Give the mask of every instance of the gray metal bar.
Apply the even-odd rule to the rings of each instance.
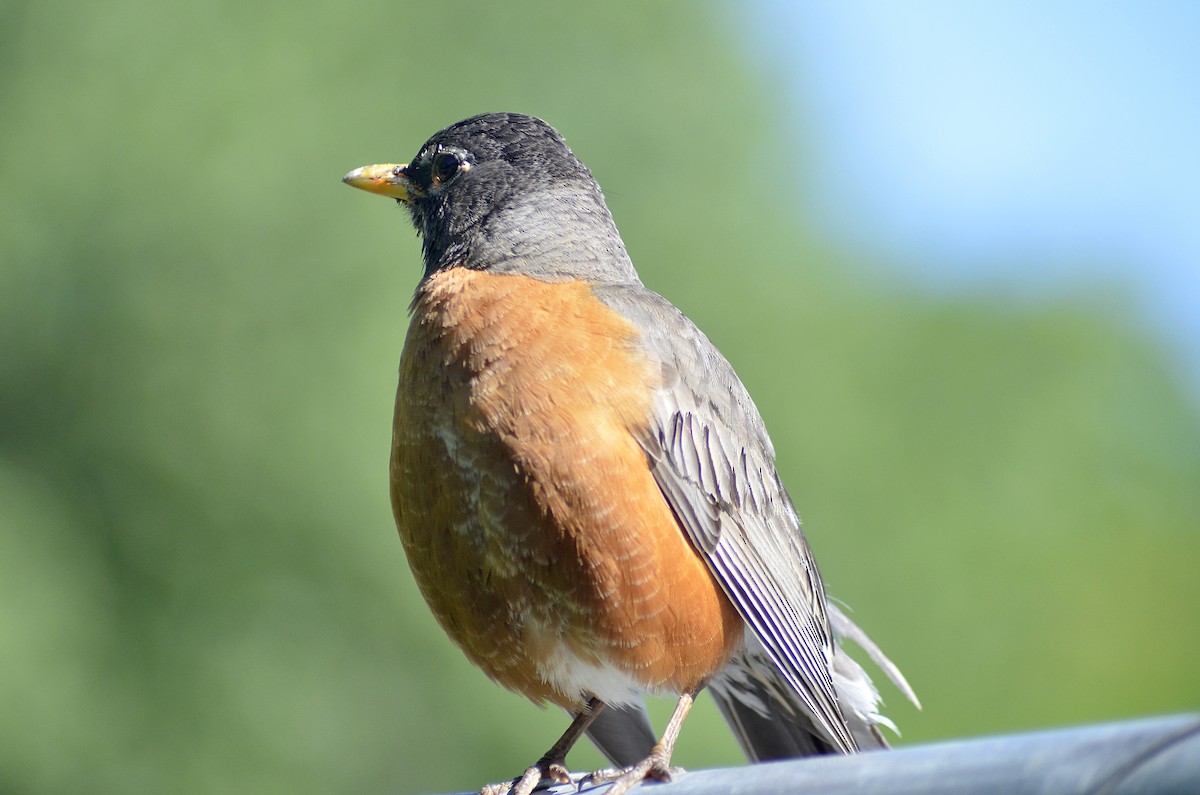
[[[1200,795],[1200,715],[1193,714],[977,739],[945,742],[853,756],[820,757],[732,768],[689,772],[677,777],[668,789],[659,784],[646,784],[633,791],[657,795],[774,795],[778,793],[804,793],[808,795],[1191,795]],[[602,795],[607,786],[578,788],[563,784],[544,791],[558,795],[580,792]]]

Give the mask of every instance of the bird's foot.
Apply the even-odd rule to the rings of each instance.
[[[629,768],[621,769],[608,769],[597,771],[584,779],[588,782],[595,785],[607,783],[613,784],[604,795],[622,795],[635,785],[651,778],[665,782],[672,780],[673,776],[683,773],[683,768],[674,768],[670,766],[670,753],[659,745],[655,747],[647,758]]]
[[[480,789],[480,795],[530,795],[544,779],[556,784],[568,782],[570,778],[569,772],[562,760],[548,760],[544,759],[529,768],[519,777],[509,781],[486,785]]]

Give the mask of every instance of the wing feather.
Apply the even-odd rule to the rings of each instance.
[[[823,584],[794,508],[775,471],[774,452],[756,407],[727,361],[690,321],[663,299],[642,288],[598,287],[597,296],[642,327],[657,329],[655,336],[642,341],[648,355],[660,365],[663,377],[655,397],[653,422],[640,442],[649,459],[655,480],[688,536],[819,729],[839,751],[852,752],[858,747],[838,704],[831,673],[834,652]]]

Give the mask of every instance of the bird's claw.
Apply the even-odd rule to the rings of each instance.
[[[486,785],[480,789],[480,795],[529,795],[541,785],[547,786],[569,782],[570,774],[563,762],[542,760],[529,768],[519,777],[509,781]]]
[[[648,758],[632,766],[622,769],[608,768],[596,771],[582,779],[581,784],[585,781],[594,786],[611,783],[611,787],[606,791],[604,795],[622,795],[635,785],[651,778],[665,782],[670,781],[676,776],[685,772],[683,768],[670,766],[669,758],[653,752]]]

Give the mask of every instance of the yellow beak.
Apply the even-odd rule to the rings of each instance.
[[[385,164],[376,164],[355,169],[343,177],[343,183],[369,192],[393,198],[406,203],[413,200],[415,192],[415,187],[408,177],[406,171],[407,165]]]

